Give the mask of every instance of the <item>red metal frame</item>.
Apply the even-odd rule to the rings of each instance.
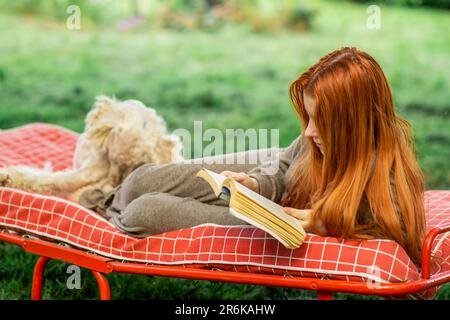
[[[395,296],[402,297],[441,285],[450,281],[450,271],[445,272],[430,276],[430,259],[433,241],[439,234],[449,232],[450,225],[443,227],[437,227],[429,231],[424,241],[422,259],[422,278],[415,281],[400,283],[379,284],[371,286],[364,282],[325,279],[264,274],[208,270],[182,267],[178,266],[153,265],[138,263],[122,262],[108,258],[91,254],[78,249],[70,248],[40,239],[31,239],[4,231],[0,231],[0,240],[22,246],[25,251],[39,256],[34,269],[31,296],[32,300],[40,300],[42,296],[42,288],[45,268],[48,262],[53,259],[67,262],[91,270],[97,281],[101,300],[111,300],[110,286],[105,275],[114,272],[204,280],[294,288],[316,291],[318,299],[333,299],[333,292],[340,292],[384,296]]]

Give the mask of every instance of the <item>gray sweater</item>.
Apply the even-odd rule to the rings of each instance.
[[[259,193],[265,197],[275,202],[279,203],[283,194],[284,194],[287,182],[287,178],[292,174],[293,165],[305,146],[306,141],[302,135],[294,140],[288,147],[280,150],[278,162],[278,169],[275,174],[264,174],[267,167],[272,166],[277,166],[276,160],[268,161],[253,169],[246,173],[250,176],[259,182]]]

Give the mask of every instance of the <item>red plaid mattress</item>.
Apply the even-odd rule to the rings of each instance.
[[[265,232],[251,226],[223,226],[208,224],[138,239],[120,232],[111,224],[92,211],[86,209],[75,203],[59,198],[8,188],[0,188],[0,227],[64,243],[114,259],[144,263],[175,265],[198,268],[215,268],[256,273],[267,273],[360,281],[396,282],[417,280],[420,274],[403,249],[393,241],[384,240],[354,241],[340,241],[335,238],[308,234],[304,244],[298,249],[293,250],[287,249]],[[54,125],[36,123],[22,127],[0,132],[0,167],[19,164],[41,167],[48,161],[56,171],[70,167],[78,134]],[[450,223],[450,191],[429,191],[425,194],[428,228]],[[450,269],[448,258],[450,250],[450,237],[447,233],[435,240],[433,251],[444,259],[433,269],[434,273]]]

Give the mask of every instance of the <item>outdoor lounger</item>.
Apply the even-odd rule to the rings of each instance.
[[[423,245],[422,268],[420,273],[400,245],[391,240],[344,241],[334,238],[308,234],[304,244],[300,248],[293,250],[287,249],[265,232],[252,226],[223,226],[208,224],[138,239],[118,231],[114,226],[96,213],[66,199],[2,187],[0,191],[0,240],[22,246],[25,251],[39,256],[34,269],[31,298],[40,299],[46,263],[51,259],[61,260],[91,270],[97,279],[101,299],[111,299],[111,294],[106,275],[113,272],[231,282],[306,289],[316,291],[319,299],[331,299],[334,292],[343,292],[404,298],[409,297],[432,298],[439,287],[450,280],[450,191],[426,191],[425,198],[428,233]],[[75,132],[51,124],[33,123],[16,129],[0,131],[0,167],[19,164],[42,167],[49,161],[55,170],[62,170],[71,166],[72,158],[78,136]],[[438,258],[431,260],[432,253]]]

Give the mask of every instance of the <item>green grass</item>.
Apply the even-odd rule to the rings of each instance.
[[[322,1],[314,4],[318,12],[312,33],[253,34],[244,27],[231,26],[218,32],[184,32],[139,30],[120,34],[112,28],[86,28],[81,31],[67,31],[64,24],[0,13],[0,128],[5,129],[36,121],[55,123],[79,132],[83,131],[85,116],[97,94],[113,95],[121,99],[138,99],[155,108],[165,118],[170,129],[185,128],[193,131],[193,120],[203,120],[203,128],[269,128],[280,129],[280,145],[285,146],[298,135],[299,127],[288,100],[287,90],[289,83],[307,67],[328,52],[345,45],[357,46],[371,53],[381,64],[392,86],[397,111],[413,125],[420,164],[425,172],[429,189],[448,189],[450,185],[450,90],[449,32],[450,16],[446,11],[381,6],[381,30],[367,30],[366,25],[366,5]],[[176,279],[151,278],[128,275],[110,275],[114,298],[181,298],[186,299],[243,298],[311,298],[307,291]],[[35,258],[10,245],[0,244],[0,299],[25,299],[29,297],[29,282]],[[48,283],[43,296],[49,298],[95,298],[97,294],[92,275],[84,272],[82,290],[65,290],[65,264],[51,263],[48,272]],[[450,286],[446,285],[436,298],[449,299]],[[340,298],[364,298],[352,295],[340,295]]]

